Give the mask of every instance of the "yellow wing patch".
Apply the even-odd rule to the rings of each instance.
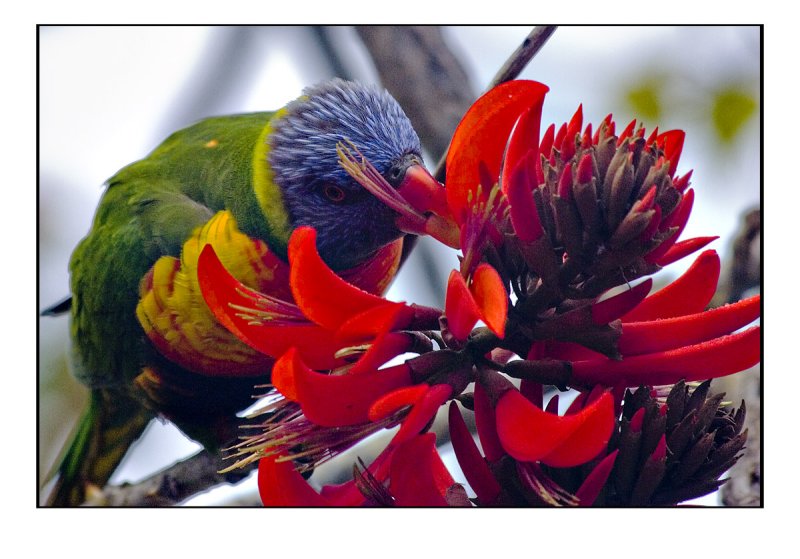
[[[193,234],[183,245],[180,260],[169,256],[161,257],[140,283],[140,300],[136,310],[138,319],[148,337],[160,352],[172,361],[189,370],[206,375],[249,375],[264,374],[269,371],[272,360],[242,343],[213,317],[202,296],[197,278],[197,264],[200,252],[206,244],[211,244],[227,269],[244,284],[277,297],[291,299],[288,281],[288,266],[271,253],[265,243],[250,238],[239,231],[234,218],[228,211],[220,211],[204,226],[195,230]]]
[[[227,211],[220,211],[202,227],[196,229],[182,247],[180,259],[169,256],[161,257],[140,282],[140,300],[136,310],[138,319],[148,337],[162,354],[185,369],[207,375],[220,376],[266,374],[271,367],[272,359],[254,350],[239,340],[215,319],[202,297],[197,276],[197,264],[201,250],[207,244],[211,244],[225,267],[236,278],[249,287],[283,300],[293,302],[289,281],[289,266],[272,253],[263,241],[253,239],[240,232],[232,215]],[[370,260],[340,274],[344,279],[371,293],[383,294],[398,269],[402,248],[402,239],[378,250]]]

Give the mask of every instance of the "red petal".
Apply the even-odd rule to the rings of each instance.
[[[539,153],[545,157],[549,158],[555,139],[555,125],[551,124],[546,130],[543,136],[540,144],[540,148]]]
[[[404,407],[413,405],[417,401],[428,391],[429,386],[425,384],[421,384],[397,389],[384,395],[375,401],[371,406],[368,413],[369,420],[373,422],[379,421],[398,411]]]
[[[646,411],[644,407],[642,407],[634,413],[634,414],[631,418],[629,426],[631,431],[635,433],[641,432],[643,425],[645,411]]]
[[[720,260],[715,250],[707,250],[700,254],[688,270],[676,280],[648,297],[634,309],[622,317],[623,323],[647,321],[662,318],[668,318],[701,312],[707,306],[713,296],[717,286],[720,272]]]
[[[664,267],[693,253],[709,244],[711,242],[719,238],[718,236],[710,236],[708,237],[698,237],[692,238],[676,243],[669,248],[661,257],[657,259],[655,263],[662,267]]]
[[[521,461],[542,461],[557,467],[569,467],[583,463],[594,457],[605,448],[614,425],[613,399],[610,393],[606,393],[597,400],[577,413],[563,417],[543,411],[528,401],[517,390],[508,390],[499,400],[496,408],[497,432],[504,449],[514,458]]]
[[[448,204],[456,221],[461,224],[464,220],[464,211],[468,204],[468,193],[472,192],[474,197],[480,180],[479,171],[479,162],[484,161],[492,177],[499,177],[502,159],[510,132],[520,116],[526,109],[540,103],[549,88],[542,84],[533,81],[517,80],[499,85],[480,97],[470,108],[456,129],[448,153],[446,165],[447,173],[446,183]]]
[[[523,396],[539,408],[541,408],[543,404],[543,384],[525,379],[521,380],[519,389]]]
[[[593,304],[591,310],[592,320],[595,324],[600,325],[607,324],[620,317],[634,308],[647,296],[652,286],[652,278],[647,278],[646,280],[629,289],[598,303]]]
[[[645,255],[644,260],[649,263],[656,263],[662,259],[672,248],[680,237],[688,221],[692,209],[694,198],[694,191],[691,189],[684,194],[681,204],[667,218],[662,220],[658,230],[664,231],[672,227],[678,227],[670,236],[649,253]]]
[[[402,329],[408,326],[414,318],[414,309],[402,303],[383,300],[383,304],[377,305],[351,317],[336,330],[336,340],[353,343],[368,340],[384,332]]]
[[[568,163],[564,166],[559,179],[557,192],[559,197],[566,200],[572,200],[572,185],[573,181],[572,174],[572,163]]]
[[[371,343],[368,349],[349,370],[348,374],[353,375],[357,375],[377,370],[388,361],[399,355],[406,353],[410,348],[412,340],[407,334],[401,333],[388,332],[380,335]]]
[[[476,382],[474,390],[475,421],[479,438],[485,457],[490,463],[494,463],[506,455],[497,433],[495,416],[495,412],[491,405],[486,391],[482,384]]]
[[[395,498],[396,506],[447,506],[444,496],[447,489],[455,483],[447,471],[439,456],[435,446],[435,436],[432,432],[414,438],[397,447],[392,458],[389,491]]]
[[[665,217],[660,227],[661,231],[673,227],[677,227],[679,231],[675,234],[679,236],[688,221],[693,205],[695,197],[694,190],[690,189],[682,194],[682,198],[678,207],[674,209],[672,213]]]
[[[576,137],[580,132],[582,125],[583,114],[582,111],[582,103],[576,111],[570,121],[567,127],[566,134],[560,145],[561,157],[562,161],[567,162],[575,155],[576,145]]]
[[[692,381],[721,377],[744,370],[757,364],[760,359],[760,327],[756,326],[735,334],[668,351],[628,357],[620,361],[605,359],[590,360],[573,362],[572,381],[579,385],[596,385],[615,386],[620,383],[628,386],[673,384],[681,380]]]
[[[508,296],[503,282],[498,272],[490,265],[482,262],[476,269],[473,276],[470,290],[480,311],[480,317],[486,324],[489,329],[500,338],[504,338],[508,301]]]
[[[343,483],[334,485],[326,485],[321,488],[320,495],[336,506],[359,506],[364,504],[366,499],[356,485],[354,479]],[[389,475],[392,457],[395,449],[392,447],[386,447],[372,462],[367,469],[374,478],[381,483],[385,482]]]
[[[258,471],[258,484],[260,497],[265,506],[282,507],[293,507],[297,506],[308,507],[331,506],[330,502],[315,491],[295,468],[291,461],[277,462],[278,456],[273,455],[260,459]]]
[[[334,427],[369,422],[369,409],[374,402],[386,393],[411,384],[410,368],[405,364],[377,371],[353,375],[329,375],[317,373],[306,366],[293,349],[279,359],[286,362],[280,368],[281,373],[277,378],[273,378],[273,385],[286,396],[285,390],[293,394],[308,419],[317,425]]]
[[[694,170],[691,170],[684,175],[677,177],[673,180],[673,186],[681,192],[683,193],[686,189],[690,183],[690,180]]]
[[[243,316],[241,311],[231,305],[257,310],[263,300],[263,307],[269,307],[270,303],[262,294],[245,286],[230,274],[224,267],[211,246],[207,245],[201,253],[198,262],[198,279],[206,302],[216,318],[230,331],[249,346],[272,357],[279,357],[290,347],[295,346],[309,364],[316,368],[329,368],[342,364],[341,360],[332,357],[343,345],[335,341],[332,333],[310,323],[291,325],[270,326],[268,322],[257,322]]]
[[[336,330],[351,317],[377,306],[396,304],[369,293],[347,282],[337,275],[324,263],[316,249],[316,231],[309,227],[300,227],[293,232],[288,249],[291,268],[290,275],[290,283],[295,300],[305,316],[329,330]]]
[[[501,183],[503,191],[508,192],[511,181],[511,174],[516,169],[523,158],[531,157],[534,165],[538,158],[541,114],[544,100],[544,92],[528,109],[524,111],[518,119],[509,140],[504,159]],[[530,166],[530,170],[534,172],[534,166]]]
[[[501,488],[479,451],[472,435],[469,431],[456,402],[450,402],[448,421],[451,440],[457,460],[468,482],[474,491],[481,504],[486,505],[492,504],[500,493]]]
[[[503,186],[506,190],[510,208],[510,216],[514,230],[520,240],[531,243],[543,235],[543,230],[538,212],[533,197],[532,190],[536,188],[535,179],[536,151],[531,149],[519,162],[508,180],[508,184]]]
[[[633,119],[626,127],[622,132],[618,138],[617,147],[622,146],[627,139],[632,136],[636,123],[636,119]]]
[[[760,295],[748,299],[706,311],[674,318],[643,322],[626,323],[618,343],[619,351],[626,356],[657,352],[695,344],[731,333],[757,319],[760,315]]]
[[[613,468],[619,450],[615,450],[601,461],[586,478],[577,491],[575,495],[579,502],[579,506],[590,506],[594,503],[607,480]]]
[[[672,130],[663,133],[657,137],[656,142],[664,150],[665,158],[670,162],[670,176],[674,176],[681,154],[685,138],[685,132],[681,130]]]
[[[297,403],[299,397],[298,396],[295,379],[295,361],[299,359],[297,349],[292,347],[279,358],[274,364],[271,375],[271,381],[274,387],[286,398]]]
[[[391,441],[392,445],[400,444],[408,440],[417,435],[430,424],[439,409],[452,394],[452,386],[444,384],[431,386],[427,391],[413,406],[407,417],[403,421],[400,428]]]
[[[579,184],[586,184],[590,183],[593,177],[593,159],[591,153],[587,153],[582,156],[577,168],[576,177],[576,182]]]
[[[574,114],[570,120],[567,129],[567,135],[570,139],[570,141],[574,141],[575,137],[580,131],[582,127],[583,118],[582,105],[583,104],[579,104],[579,106]]]
[[[459,340],[465,340],[477,322],[480,318],[480,310],[462,275],[456,270],[452,270],[448,280],[445,307],[445,312],[448,322],[448,328],[455,338]]]

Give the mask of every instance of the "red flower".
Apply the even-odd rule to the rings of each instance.
[[[389,445],[368,468],[359,473],[361,477],[337,486],[324,486],[318,494],[284,456],[272,455],[262,459],[259,464],[258,485],[261,498],[265,506],[361,506],[371,504],[398,506],[448,506],[447,491],[456,484],[436,451],[434,434],[426,433],[395,444]],[[383,487],[388,480],[388,488]]]
[[[297,228],[289,242],[291,301],[279,301],[246,288],[227,274],[208,246],[201,255],[198,274],[205,297],[217,319],[248,344],[274,358],[272,385],[260,430],[236,448],[245,461],[260,459],[259,484],[263,501],[270,505],[419,505],[470,504],[444,467],[429,429],[438,409],[450,400],[449,427],[456,457],[480,505],[590,505],[594,503],[641,504],[669,502],[714,489],[742,445],[743,412],[727,413],[699,387],[690,399],[683,383],[736,373],[759,362],[760,327],[740,330],[760,316],[759,297],[706,311],[719,281],[720,261],[713,249],[702,252],[684,275],[652,295],[649,276],[668,264],[702,249],[716,236],[679,240],[695,202],[689,174],[675,175],[685,139],[682,130],[646,133],[632,121],[618,137],[610,115],[595,128],[584,124],[582,107],[561,127],[549,126],[540,139],[540,118],[547,86],[522,80],[497,87],[476,101],[456,130],[447,159],[446,190],[427,177],[394,190],[356,150],[339,145],[340,162],[360,184],[398,213],[397,223],[408,232],[431,235],[462,252],[459,265],[449,275],[444,311],[390,301],[358,288],[329,269],[317,254],[313,229]],[[299,472],[329,459],[371,434],[396,425],[400,427],[379,457],[368,467],[355,468],[353,481],[315,491]],[[564,413],[559,413],[559,395],[543,404],[547,386],[580,391]],[[473,411],[482,451],[478,450],[455,400]],[[722,425],[719,438],[712,436],[712,419]],[[674,385],[662,402],[660,385]],[[408,353],[420,355],[400,362],[391,360]],[[647,387],[633,394],[627,387]],[[521,379],[518,388],[507,377]]]

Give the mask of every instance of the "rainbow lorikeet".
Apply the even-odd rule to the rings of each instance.
[[[199,253],[205,244],[211,244],[228,270],[249,287],[290,301],[286,244],[294,228],[305,225],[316,228],[319,254],[338,274],[374,294],[384,291],[398,269],[404,239],[396,214],[352,179],[338,162],[337,143],[352,142],[394,188],[420,192],[442,187],[423,168],[419,139],[398,103],[382,89],[337,79],[306,89],[301,97],[277,111],[210,118],[173,134],[145,158],[122,169],[109,180],[88,235],[76,248],[71,259],[71,329],[76,377],[91,389],[90,402],[61,463],[49,504],[63,506],[83,503],[87,485],[104,486],[128,449],[154,416],[166,417],[207,448],[217,449],[235,436],[235,413],[250,405],[254,385],[267,382],[272,360],[240,342],[214,319],[199,291],[196,269]]]

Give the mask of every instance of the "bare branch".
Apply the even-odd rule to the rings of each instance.
[[[502,83],[515,79],[539,51],[554,32],[557,26],[536,26],[532,30],[512,54],[487,87],[486,91]],[[446,163],[447,151],[445,150],[437,165],[434,175],[437,179],[444,182],[446,174]]]
[[[558,26],[536,26],[509,58],[495,76],[487,89],[516,78],[545,44],[555,31]]]
[[[356,30],[370,53],[383,85],[398,101],[407,113],[424,146],[433,157],[437,157],[444,152],[454,129],[474,98],[473,92],[465,69],[446,44],[439,27],[425,26],[357,26]]]
[[[191,497],[221,484],[235,484],[245,479],[255,467],[257,462],[238,470],[224,474],[217,473],[227,465],[221,456],[203,450],[169,467],[138,483],[107,487],[89,494],[85,506],[156,507],[177,505]]]

